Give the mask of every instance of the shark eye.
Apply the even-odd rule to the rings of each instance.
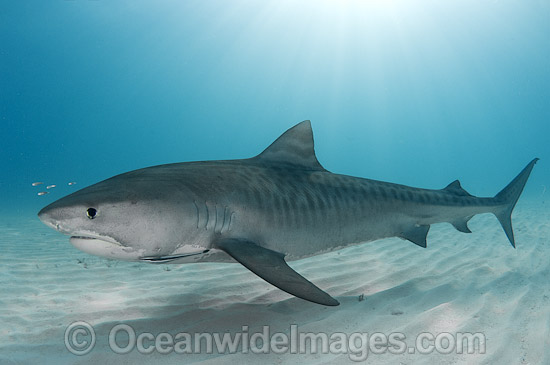
[[[95,218],[97,214],[97,210],[94,208],[88,208],[87,211],[87,216],[89,219],[93,219]]]

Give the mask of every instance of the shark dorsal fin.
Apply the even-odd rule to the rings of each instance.
[[[455,180],[448,185],[443,190],[450,192],[456,195],[463,196],[472,196],[464,189],[463,189],[461,185],[459,180]]]
[[[301,168],[311,170],[324,170],[317,159],[314,150],[314,141],[310,121],[306,120],[289,129],[284,133],[260,154],[254,159],[264,162],[281,163],[299,166]]]

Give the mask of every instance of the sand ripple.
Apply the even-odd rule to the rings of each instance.
[[[269,324],[272,332],[288,332],[290,324],[297,324],[302,332],[403,332],[412,342],[421,332],[484,332],[487,342],[487,354],[370,354],[369,361],[383,364],[462,363],[550,363],[550,211],[541,202],[520,202],[513,216],[518,249],[511,248],[496,219],[490,215],[476,216],[469,225],[474,234],[462,234],[447,224],[434,225],[429,233],[427,249],[422,249],[408,242],[397,239],[382,240],[291,263],[295,269],[337,298],[342,304],[334,308],[318,306],[290,296],[265,283],[237,264],[204,264],[173,266],[162,266],[110,261],[87,255],[74,249],[64,237],[50,230],[35,219],[16,219],[1,224],[0,309],[0,363],[95,363],[99,362],[138,363],[151,362],[176,363],[207,360],[211,363],[233,361],[240,363],[257,363],[259,358],[250,354],[141,355],[135,351],[127,355],[115,355],[108,349],[107,334],[114,325],[121,322],[131,325],[138,331],[178,333],[183,332],[240,332],[243,325],[249,326],[251,333]],[[98,335],[97,344],[92,352],[82,358],[71,354],[64,348],[63,335],[66,327],[75,320],[84,320],[93,325]],[[259,359],[264,362],[349,363],[348,354],[309,354],[266,354]]]

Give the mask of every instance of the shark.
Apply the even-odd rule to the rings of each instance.
[[[174,264],[212,262],[238,262],[265,281],[294,296],[326,306],[336,306],[340,302],[291,268],[287,262],[325,253],[353,245],[390,237],[399,237],[423,248],[427,247],[427,235],[432,224],[448,222],[461,232],[471,233],[467,223],[476,214],[493,213],[500,223],[511,245],[515,248],[511,214],[538,159],[534,159],[503,189],[493,197],[477,197],[468,193],[457,179],[442,189],[432,190],[332,173],[323,168],[315,155],[313,135],[310,121],[303,121],[285,132],[260,154],[247,159],[174,163],[144,168],[120,174],[70,194],[44,207],[38,214],[39,219],[48,226],[69,236],[72,245],[87,253],[113,259],[162,264]]]

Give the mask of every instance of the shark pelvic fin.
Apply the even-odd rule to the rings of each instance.
[[[400,233],[400,237],[410,241],[421,247],[426,248],[427,246],[427,236],[430,226],[431,225],[414,225],[413,227]]]
[[[282,290],[297,297],[316,303],[329,306],[334,306],[339,305],[339,302],[323,291],[292,269],[288,265],[284,259],[284,255],[278,252],[264,248],[250,241],[235,239],[225,239],[217,244],[217,247],[224,251],[244,266],[261,278]]]
[[[469,216],[462,219],[459,219],[452,222],[449,222],[459,231],[465,233],[472,233],[467,224],[468,222],[472,217],[473,216]]]
[[[253,159],[263,162],[279,163],[295,165],[303,169],[310,170],[325,170],[318,161],[315,154],[313,135],[310,121],[306,120],[289,129],[284,133],[260,154]]]

